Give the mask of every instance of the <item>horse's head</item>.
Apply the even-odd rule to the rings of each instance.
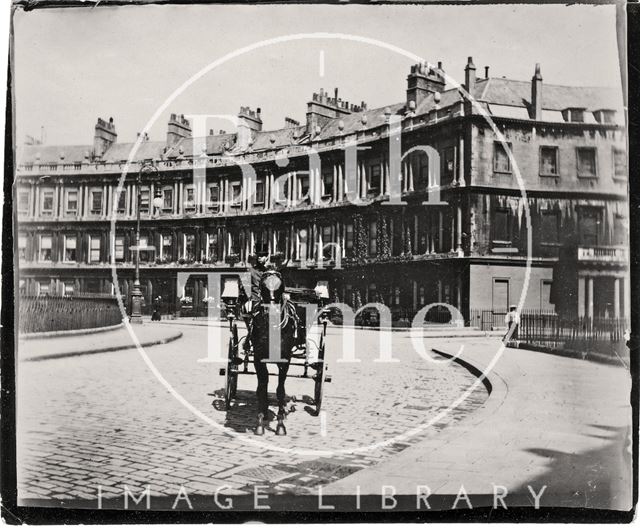
[[[285,288],[284,282],[280,273],[274,270],[267,270],[262,276],[260,283],[260,293],[263,304],[282,304]]]

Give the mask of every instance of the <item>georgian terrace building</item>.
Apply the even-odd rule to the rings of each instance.
[[[240,108],[236,133],[210,132],[206,137],[192,138],[190,121],[172,113],[165,141],[143,140],[131,164],[120,195],[116,188],[134,143],[119,143],[113,119],[97,121],[93,144],[78,146],[24,145],[17,149],[15,198],[17,220],[16,253],[21,294],[112,293],[112,268],[115,264],[121,293],[130,294],[134,277],[136,208],[139,203],[141,220],[141,281],[148,310],[156,296],[162,296],[164,312],[189,309],[202,314],[208,294],[206,272],[242,272],[254,250],[263,249],[287,262],[283,271],[289,285],[311,287],[328,284],[330,299],[358,307],[367,302],[383,302],[392,307],[395,318],[407,317],[428,303],[444,302],[458,306],[467,319],[477,309],[499,314],[518,301],[526,278],[527,238],[532,237],[531,266],[525,307],[546,310],[560,309],[573,316],[628,316],[627,263],[628,219],[626,133],[617,94],[610,89],[560,86],[543,83],[538,65],[530,82],[488,77],[478,78],[471,57],[465,68],[465,87],[505,137],[524,182],[524,198],[512,161],[488,120],[455,88],[446,87],[442,66],[413,65],[407,79],[405,100],[376,110],[347,102],[320,89],[307,104],[306,124],[287,118],[283,129],[263,131],[260,109]],[[400,126],[402,159],[399,173],[390,172],[390,127]],[[398,179],[404,206],[388,203],[393,179]],[[428,192],[439,161],[441,192],[437,200]],[[356,162],[347,163],[346,145],[357,146]],[[563,270],[562,288],[554,284],[554,268]],[[256,177],[244,175],[242,164],[250,164]],[[192,272],[188,282],[178,281],[178,272]],[[144,162],[156,168],[143,171],[138,185],[138,173]],[[111,211],[117,212],[115,233],[111,233]],[[320,169],[309,162],[318,153]],[[528,233],[527,210],[532,224]]]

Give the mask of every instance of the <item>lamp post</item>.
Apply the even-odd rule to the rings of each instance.
[[[132,300],[132,306],[130,322],[136,324],[142,324],[143,322],[141,310],[142,306],[142,293],[140,285],[139,267],[140,257],[140,216],[141,194],[141,189],[142,173],[146,174],[151,173],[158,174],[158,170],[152,162],[144,162],[139,170],[136,181],[137,194],[136,201],[136,238],[135,251],[136,255],[135,262],[135,277],[134,284],[131,296]],[[152,207],[162,207],[162,197],[157,192],[154,197]]]

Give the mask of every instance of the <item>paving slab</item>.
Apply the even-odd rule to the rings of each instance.
[[[506,349],[488,375],[493,390],[483,407],[465,418],[456,427],[412,446],[390,459],[327,486],[323,493],[330,495],[345,494],[359,486],[363,495],[381,493],[381,484],[393,486],[398,495],[415,495],[418,484],[428,486],[432,493],[457,495],[463,485],[465,493],[493,499],[494,485],[507,487],[512,497],[511,505],[529,505],[533,500],[529,486],[537,493],[546,486],[540,502],[541,506],[605,508],[627,511],[632,507],[632,467],[630,454],[632,418],[630,401],[631,377],[625,365],[612,366],[524,350]],[[500,342],[487,340],[465,348],[460,357],[483,371],[492,360]],[[440,350],[454,355],[458,349],[454,341]]]

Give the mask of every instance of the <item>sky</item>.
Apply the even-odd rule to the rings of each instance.
[[[96,119],[114,117],[119,142],[133,141],[157,110],[178,87],[203,68],[231,52],[263,40],[290,34],[329,32],[373,38],[417,54],[433,64],[442,60],[445,73],[462,83],[467,56],[472,56],[480,77],[490,65],[490,76],[530,81],[536,63],[540,63],[544,82],[555,84],[620,87],[614,6],[590,5],[486,5],[482,6],[350,5],[291,5],[259,6],[227,5],[191,6],[132,6],[15,11],[14,18],[14,88],[16,140],[22,144],[27,134],[39,138],[43,126],[46,145],[92,144]],[[404,101],[407,77],[412,60],[395,52],[362,42],[318,38],[270,45],[232,59],[199,78],[169,104],[149,131],[151,140],[165,140],[168,114],[236,114],[241,106],[261,107],[265,130],[283,128],[285,116],[305,122],[306,103],[321,87],[333,93],[335,86],[340,88],[340,98],[355,103],[365,100],[371,109]],[[210,128],[233,130],[233,125],[216,121],[209,123]]]

